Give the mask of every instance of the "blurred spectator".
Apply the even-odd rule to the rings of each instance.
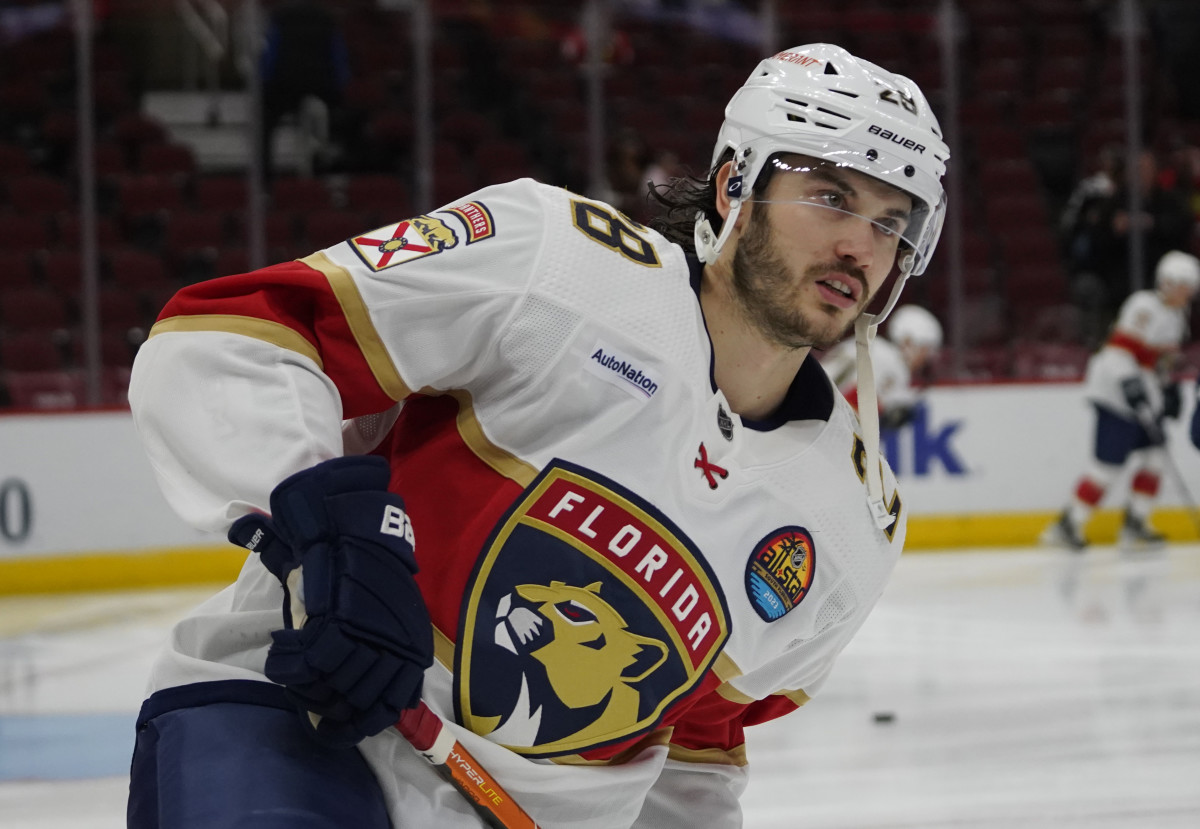
[[[600,57],[603,64],[624,66],[633,64],[635,55],[632,42],[627,33],[620,29],[610,27],[603,35],[603,49]],[[584,64],[588,58],[588,34],[582,22],[569,28],[561,39],[560,48],[562,56],[569,62],[578,65]]]
[[[1200,91],[1195,82],[1195,56],[1200,48],[1200,6],[1193,0],[1157,0],[1146,5],[1151,32],[1162,62],[1173,81],[1175,98],[1179,114],[1186,119],[1200,118]]]
[[[670,149],[656,149],[648,145],[639,132],[633,129],[626,128],[618,131],[612,142],[607,161],[607,172],[610,188],[605,199],[619,208],[629,217],[642,224],[647,224],[660,213],[661,205],[649,196],[651,188],[665,187],[673,180],[686,174],[677,154]]]
[[[1083,335],[1088,346],[1096,346],[1106,333],[1111,317],[1110,309],[1114,299],[1103,275],[1106,270],[1104,238],[1108,235],[1102,224],[1110,218],[1111,203],[1124,176],[1124,148],[1116,143],[1101,148],[1096,158],[1096,169],[1077,184],[1071,193],[1060,217],[1060,229],[1066,254],[1072,300],[1082,313]]]
[[[681,161],[677,153],[668,149],[661,149],[654,153],[654,157],[644,173],[644,178],[654,187],[667,185],[673,179],[683,176],[685,172]]]
[[[16,3],[2,3],[0,9],[0,44],[10,46],[18,41],[40,33],[53,30],[65,24],[68,19],[67,4],[61,0],[47,0],[49,1],[22,4]]]
[[[677,153],[669,149],[660,149],[655,152],[649,165],[642,174],[643,185],[641,199],[641,206],[645,216],[645,223],[661,213],[661,207],[655,199],[649,198],[648,190],[668,186],[672,180],[684,177],[687,172]]]
[[[261,62],[263,85],[263,130],[261,152],[264,174],[269,178],[273,171],[273,140],[275,132],[287,115],[299,116],[307,99],[314,98],[324,103],[327,109],[331,135],[336,136],[344,88],[350,76],[347,47],[333,12],[322,0],[283,0],[270,14],[266,32],[266,43]]]
[[[618,131],[611,142],[607,162],[607,174],[610,191],[607,200],[635,221],[644,222],[648,219],[646,172],[651,160],[650,149],[637,131],[627,128]]]
[[[1163,188],[1175,191],[1188,207],[1192,214],[1193,222],[1200,220],[1200,147],[1190,143],[1178,136],[1174,141],[1167,162],[1159,172],[1159,182]]]
[[[1122,301],[1130,293],[1129,248],[1131,233],[1136,225],[1142,230],[1142,272],[1148,278],[1157,263],[1169,250],[1189,250],[1194,219],[1189,205],[1178,191],[1165,188],[1159,180],[1159,164],[1154,151],[1146,150],[1139,155],[1136,171],[1141,200],[1140,211],[1136,216],[1129,213],[1128,178],[1107,173],[1116,181],[1116,187],[1107,198],[1097,195],[1084,209],[1069,238],[1073,273],[1095,273],[1099,284],[1087,290],[1096,290],[1096,301],[1106,326],[1108,320],[1114,319]],[[1098,180],[1091,185],[1098,192],[1105,186]]]
[[[1164,188],[1158,178],[1159,166],[1157,157],[1152,150],[1143,150],[1138,159],[1137,178],[1141,191],[1141,213],[1135,217],[1129,213],[1126,182],[1122,181],[1111,203],[1111,228],[1114,246],[1120,258],[1112,263],[1118,276],[1110,283],[1119,289],[1118,297],[1127,294],[1130,286],[1124,272],[1130,233],[1136,222],[1143,229],[1143,272],[1148,280],[1154,272],[1155,266],[1167,252],[1177,249],[1188,249],[1193,221],[1190,208],[1178,192]]]

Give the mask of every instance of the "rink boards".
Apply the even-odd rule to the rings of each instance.
[[[192,529],[175,516],[160,494],[128,411],[0,416],[0,593],[181,584],[232,579],[245,555],[219,537]],[[1030,545],[1067,499],[1089,455],[1093,431],[1092,415],[1078,384],[1009,384],[939,387],[927,391],[912,423],[884,438],[885,450],[901,483],[901,500],[909,516],[908,550]],[[1190,443],[1186,428],[1192,410],[1190,401],[1179,422],[1168,421],[1169,446],[1188,493],[1181,489],[1171,474],[1166,474],[1154,523],[1173,540],[1197,539],[1193,497],[1200,492],[1200,452]],[[1088,532],[1101,543],[1115,536],[1122,480],[1115,485]]]

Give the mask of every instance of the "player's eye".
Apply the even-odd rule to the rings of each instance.
[[[877,229],[884,235],[888,237],[898,236],[902,236],[907,229],[907,222],[902,219],[895,217],[884,217],[875,220],[874,223]]]
[[[830,190],[823,191],[816,196],[816,200],[823,205],[841,210],[846,209],[846,200],[845,195],[837,191]]]

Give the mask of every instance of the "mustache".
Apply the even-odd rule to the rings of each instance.
[[[860,296],[867,296],[867,279],[864,271],[855,265],[843,262],[835,262],[833,263],[823,263],[810,265],[806,270],[806,276],[816,279],[832,274],[838,274],[847,276],[859,282],[861,287]]]

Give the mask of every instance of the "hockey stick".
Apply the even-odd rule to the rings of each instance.
[[[1172,456],[1165,431],[1154,416],[1144,406],[1140,406],[1135,410],[1138,420],[1148,435],[1160,435],[1164,459],[1164,465],[1178,488],[1183,498],[1185,509],[1200,536],[1200,507],[1193,496]]]
[[[422,699],[416,708],[405,709],[394,727],[402,734],[424,759],[430,763],[441,776],[455,787],[472,805],[487,825],[495,829],[538,829],[537,825],[503,788],[454,737],[441,718]]]

